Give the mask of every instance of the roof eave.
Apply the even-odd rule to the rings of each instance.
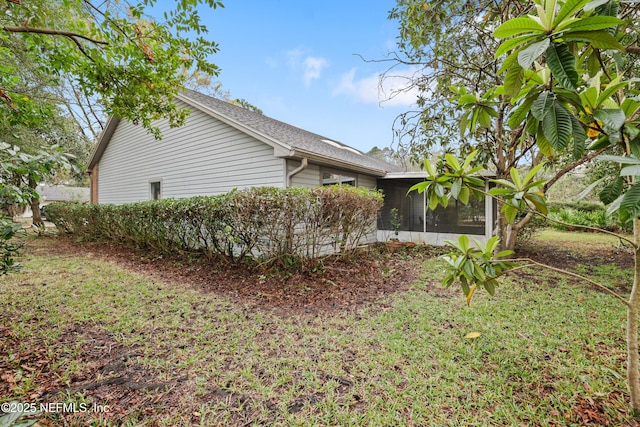
[[[328,166],[371,175],[378,177],[383,177],[389,172],[381,169],[372,168],[346,161],[339,160],[303,150],[295,148],[290,151],[286,157],[299,159],[302,158],[307,158],[308,160],[321,165]]]
[[[120,121],[121,120],[114,117],[110,117],[107,123],[100,136],[88,163],[86,169],[87,173],[91,171],[94,167],[100,160],[112,136]]]

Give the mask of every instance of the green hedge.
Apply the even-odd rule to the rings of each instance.
[[[47,206],[46,215],[62,231],[76,235],[85,240],[109,240],[163,252],[181,251],[201,253],[210,258],[223,257],[234,262],[250,257],[261,264],[270,263],[289,269],[313,268],[320,256],[337,252],[352,255],[364,236],[375,231],[376,215],[382,204],[382,196],[379,192],[347,186],[278,189],[266,187],[237,191],[218,196],[150,201],[121,205],[92,205],[72,203],[58,203]]]

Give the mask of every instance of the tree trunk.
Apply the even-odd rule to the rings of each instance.
[[[640,366],[639,359],[638,326],[638,311],[640,303],[640,221],[637,217],[633,219],[634,243],[636,244],[635,255],[635,266],[633,286],[629,298],[627,311],[627,377],[630,394],[631,408],[632,415],[637,418],[640,417],[640,377],[639,370]]]
[[[44,223],[41,216],[40,209],[40,198],[34,195],[30,199],[30,204],[32,212],[32,224],[38,227],[43,227]],[[34,194],[37,187],[37,183],[33,177],[29,175],[29,187],[33,190]]]

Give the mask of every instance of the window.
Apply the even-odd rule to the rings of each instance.
[[[476,199],[472,196],[467,206],[455,200],[450,200],[449,204],[446,209],[439,205],[436,209],[427,211],[427,231],[431,232],[481,235],[485,234],[485,224],[486,220],[485,209],[485,202],[484,197],[480,200]]]
[[[424,196],[414,191],[409,193],[408,191],[411,186],[423,180],[417,179],[400,179],[388,180],[382,179],[378,181],[377,188],[383,191],[384,197],[384,204],[378,215],[378,220],[377,225],[379,230],[392,230],[391,219],[391,209],[396,208],[400,214],[401,224],[399,230],[404,231],[413,231],[424,232]]]
[[[160,181],[156,181],[154,182],[150,182],[150,195],[152,200],[159,200],[163,197],[160,196],[162,195],[161,190],[161,183]]]
[[[322,186],[337,185],[345,185],[356,186],[356,178],[351,176],[343,175],[338,172],[324,171],[322,173]]]

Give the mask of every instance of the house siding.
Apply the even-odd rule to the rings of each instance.
[[[377,178],[369,175],[359,174],[358,173],[357,179],[357,183],[359,187],[364,187],[370,189],[375,189],[377,185]]]
[[[320,184],[320,169],[318,165],[313,164],[309,164],[306,168],[295,175],[291,179],[291,186],[296,187],[318,187]],[[288,160],[287,163],[287,172],[289,173],[296,169],[296,168],[300,166],[301,162],[292,160]]]
[[[151,199],[149,182],[160,181],[162,186],[162,198],[182,198],[200,195],[213,195],[225,193],[234,189],[262,186],[284,187],[285,159],[275,158],[272,147],[198,110],[193,110],[184,127],[171,129],[165,120],[158,124],[163,136],[162,140],[156,140],[141,127],[124,121],[119,124],[101,158],[97,186],[98,202],[121,204]]]

